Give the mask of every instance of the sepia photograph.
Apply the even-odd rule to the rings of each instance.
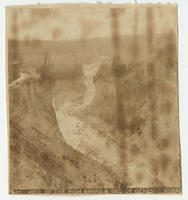
[[[112,4],[50,4],[46,5],[6,6],[6,51],[7,97],[9,188],[9,194],[122,194],[126,193],[153,194],[182,194],[181,163],[179,124],[178,89],[178,41],[177,4],[124,4],[120,5]]]

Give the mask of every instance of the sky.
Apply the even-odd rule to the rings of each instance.
[[[97,7],[89,7],[91,8],[83,7],[80,8],[76,7],[60,7],[62,6],[52,8],[46,7],[40,8],[42,7],[11,7],[7,8],[7,30],[9,39],[32,40],[74,40],[86,38],[110,37],[112,33],[111,28],[111,23],[112,19],[111,14],[111,8]],[[144,6],[137,6],[133,5],[128,7],[123,7],[120,11],[118,16],[119,24],[119,32],[124,35],[129,34],[143,34],[147,33],[147,23],[149,18],[147,11],[148,9]],[[154,33],[158,33],[162,34],[168,31],[176,29],[176,11],[175,6],[160,5],[160,6],[152,7],[152,22],[154,25]]]

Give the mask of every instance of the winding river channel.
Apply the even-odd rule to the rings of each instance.
[[[58,121],[59,128],[66,142],[70,145],[75,149],[93,159],[98,161],[103,164],[107,166],[113,166],[117,165],[118,161],[118,157],[117,155],[118,151],[116,147],[113,143],[110,143],[106,137],[99,135],[97,128],[94,128],[85,122],[79,119],[75,115],[76,113],[80,113],[90,105],[95,97],[96,89],[93,79],[100,67],[102,63],[94,63],[96,64],[86,65],[82,66],[83,71],[84,75],[84,82],[86,89],[83,99],[82,104],[74,106],[70,106],[73,104],[70,102],[63,102],[61,107],[58,110],[56,107],[55,101],[53,98],[53,106],[56,113],[56,117]],[[73,107],[70,112],[65,112],[67,109],[67,107]]]

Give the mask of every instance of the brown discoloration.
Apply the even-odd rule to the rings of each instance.
[[[170,163],[170,156],[165,154],[163,154],[160,159],[159,161],[160,163],[161,168],[163,173],[166,174],[164,173],[168,170]]]
[[[178,37],[174,35],[173,31],[170,31],[167,36],[168,36],[167,40],[166,49],[166,76],[168,77],[172,77],[172,75],[173,75],[175,71],[174,66],[176,66],[177,60],[177,54],[176,37]]]
[[[148,63],[147,70],[148,74],[147,74],[149,81],[148,85],[149,87],[148,95],[149,101],[149,108],[151,112],[151,133],[153,140],[155,140],[157,136],[158,132],[158,127],[156,121],[157,116],[156,107],[156,70],[156,66],[153,60],[152,59],[153,55],[154,33],[154,23],[153,8],[149,7],[146,11],[147,23],[147,48],[149,61]]]
[[[40,19],[46,18],[50,16],[50,9],[45,8],[41,9],[35,8],[37,9],[31,9],[30,12],[31,17],[37,17],[42,18]]]
[[[169,139],[165,138],[161,139],[159,141],[159,148],[162,148],[160,149],[165,150],[169,148],[170,143]]]
[[[151,169],[152,175],[153,173],[156,177],[158,175],[159,169],[159,164],[157,160],[156,159],[152,159],[151,164]]]
[[[117,65],[117,66],[121,64],[120,55],[120,39],[119,34],[120,36],[119,31],[120,27],[119,26],[119,9],[115,8],[114,8],[110,10],[111,16],[111,23],[112,39],[112,43],[114,50],[114,65]],[[114,66],[115,69],[116,66]]]
[[[119,9],[111,9],[111,16],[112,20],[111,24],[112,30],[112,43],[114,50],[113,66],[113,70],[115,77],[116,94],[117,102],[117,120],[116,118],[117,127],[119,130],[121,134],[124,129],[124,107],[123,102],[121,96],[122,96],[121,94],[123,90],[122,85],[120,78],[125,76],[125,67],[122,63],[121,65],[120,49],[120,45],[119,26]]]
[[[133,156],[137,156],[140,151],[140,150],[137,145],[132,145],[130,151],[130,152],[132,155]]]
[[[60,28],[56,28],[52,30],[52,38],[55,40],[60,38],[61,36],[62,38],[63,32]]]
[[[95,192],[113,193],[117,191],[124,193],[128,191],[135,192],[143,188],[146,193],[168,192],[168,188],[174,187],[179,193],[181,189],[181,180],[179,160],[177,97],[177,46],[175,24],[175,9],[166,5],[118,5],[104,5],[72,7],[73,6],[63,7],[59,5],[54,7],[41,5],[35,6],[8,8],[8,60],[9,120],[9,155],[9,181],[10,193],[14,193],[16,189],[49,189],[53,192],[57,192],[57,189],[77,192],[76,188],[84,188],[80,193]]]
[[[136,177],[136,181],[139,183],[143,181],[144,177],[144,174],[142,173],[137,173]]]
[[[130,49],[132,53],[133,58],[136,60],[138,59],[139,53],[139,43],[137,35],[138,33],[138,26],[139,12],[137,8],[135,11],[134,9],[134,21],[133,28],[134,36],[133,41],[131,45]]]
[[[166,115],[170,115],[173,109],[173,103],[171,101],[167,100],[163,102],[161,108],[161,113],[164,113]]]
[[[18,34],[18,18],[17,20],[18,16],[17,18],[17,13],[15,10],[12,15],[12,19],[13,23],[12,22],[11,30],[13,34],[15,37],[16,38]]]
[[[27,30],[32,28],[38,21],[35,19],[30,19],[32,20],[27,20],[22,22],[20,26],[20,28],[26,29]]]
[[[80,20],[81,30],[81,36],[82,38],[89,37],[91,35],[92,35],[93,32],[95,32],[95,30],[103,26],[103,24],[98,20],[88,20],[84,18],[80,18],[79,22]]]
[[[119,17],[122,11],[121,9],[114,8],[110,10],[111,14],[111,23],[112,39],[112,43],[114,51],[113,62],[113,72],[115,77],[116,97],[116,127],[118,131],[119,136],[118,135],[115,137],[119,137],[120,142],[120,154],[121,158],[120,163],[123,166],[126,161],[126,155],[124,151],[122,151],[123,148],[125,151],[126,146],[125,141],[125,132],[124,132],[126,124],[125,123],[124,103],[123,101],[122,94],[124,89],[122,83],[121,78],[125,78],[125,68],[124,64],[121,63],[120,48],[120,35],[119,30],[120,32],[119,21]]]
[[[147,37],[148,53],[150,55],[152,55],[153,47],[153,40],[154,28],[154,24],[153,26],[154,22],[153,9],[154,8],[151,7],[147,8],[146,13],[147,13],[146,18],[147,16]]]
[[[15,35],[17,35],[18,31],[18,26],[16,24],[12,26],[12,33]]]

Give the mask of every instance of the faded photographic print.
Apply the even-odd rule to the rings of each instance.
[[[7,92],[9,155],[9,194],[99,194],[122,193],[181,193],[181,168],[178,114],[178,102],[177,9],[177,5],[147,4],[142,5],[84,4],[75,4],[59,5],[6,6]]]

